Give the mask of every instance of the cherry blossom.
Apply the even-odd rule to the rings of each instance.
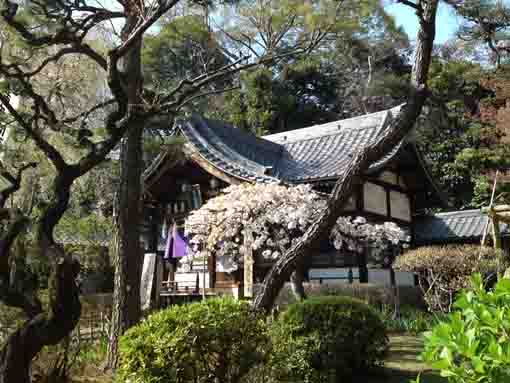
[[[217,261],[217,270],[228,272],[236,270],[243,261],[244,247],[251,246],[256,262],[272,261],[276,259],[300,239],[309,226],[321,213],[327,203],[327,196],[313,190],[310,185],[289,186],[273,184],[242,184],[225,188],[220,195],[211,199],[199,209],[192,212],[185,222],[185,233],[191,244],[191,253],[182,263],[188,263],[197,257],[203,258],[214,251]],[[408,236],[399,226],[392,222],[377,224],[370,223],[363,217],[340,217],[330,235],[330,239],[335,248],[358,252],[362,251],[368,242],[372,248],[383,249],[408,241]],[[253,241],[245,244],[246,229],[252,233]]]

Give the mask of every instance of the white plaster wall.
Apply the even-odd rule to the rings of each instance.
[[[175,275],[174,280],[180,284],[181,282],[183,287],[187,286],[192,289],[196,284],[196,279],[198,273],[199,275],[199,287],[202,288],[203,286],[203,282],[204,272],[191,272],[187,273],[181,272],[176,272]],[[205,287],[209,289],[209,274],[207,271],[205,274]]]
[[[390,271],[386,269],[369,269],[368,274],[368,282],[373,284],[380,285],[391,285]],[[406,272],[400,272],[396,271],[395,274],[396,282],[398,286],[414,286],[414,274]]]
[[[343,282],[348,283],[349,268],[313,268],[309,270],[308,275],[310,281],[317,281],[321,279],[325,282]],[[359,271],[357,267],[352,268],[353,279],[355,280],[359,279]]]
[[[387,206],[386,193],[385,189],[381,186],[368,182],[364,184],[364,191],[363,195],[364,201],[364,209],[365,211],[379,214],[383,215],[387,215]]]
[[[396,185],[398,184],[397,179],[397,175],[394,173],[389,171],[385,171],[381,173],[378,178],[380,180],[391,184]]]
[[[406,194],[391,190],[390,193],[390,199],[391,215],[392,217],[410,222],[411,220],[411,210],[409,197]]]
[[[351,211],[356,209],[356,201],[357,199],[355,195],[351,195],[353,196],[350,196],[347,202],[344,207],[344,210],[347,211]]]
[[[349,268],[314,268],[309,270],[308,276],[311,283],[318,282],[321,278],[324,283],[349,283],[348,274],[349,272]],[[390,271],[386,269],[368,269],[368,283],[376,285],[387,286],[391,285]],[[414,276],[412,273],[404,272],[395,272],[396,281],[398,286],[414,286]],[[357,267],[353,267],[352,270],[354,283],[359,280],[359,271]]]

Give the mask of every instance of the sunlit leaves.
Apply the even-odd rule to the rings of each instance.
[[[423,359],[428,362],[452,383],[507,382],[510,378],[510,279],[500,279],[493,290],[487,291],[480,274],[475,274],[470,281],[470,289],[460,294],[454,305],[456,310],[442,323],[433,328],[431,332],[425,334],[425,349],[422,355]]]

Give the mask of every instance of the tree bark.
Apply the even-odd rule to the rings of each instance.
[[[265,278],[262,289],[254,302],[255,308],[267,311],[271,309],[282,286],[289,278],[298,263],[310,251],[318,245],[323,234],[330,232],[340,215],[341,209],[346,202],[356,186],[361,184],[361,175],[367,170],[369,166],[395,147],[411,130],[420,114],[428,93],[426,87],[427,80],[435,34],[435,18],[437,10],[438,0],[419,1],[420,7],[416,12],[420,21],[420,28],[418,32],[418,41],[411,83],[411,91],[407,104],[403,106],[398,114],[382,131],[377,141],[356,154],[351,160],[344,173],[337,182],[326,207],[319,218],[312,223],[299,242],[293,246],[277,260]]]
[[[53,229],[65,211],[69,202],[70,188],[76,176],[69,168],[65,171],[59,172],[53,183],[54,199],[38,223],[38,242],[42,256],[49,257],[52,264],[52,270],[49,286],[49,302],[47,311],[43,313],[39,302],[33,302],[32,291],[11,291],[11,296],[18,294],[17,298],[9,302],[23,308],[29,319],[8,338],[0,351],[0,383],[30,383],[30,362],[41,350],[45,346],[56,344],[69,335],[77,324],[81,313],[81,305],[79,299],[79,291],[75,281],[79,271],[79,263],[64,252],[62,248],[53,242]],[[7,257],[7,253],[2,253],[2,258]],[[5,279],[1,278],[0,283],[5,283]]]
[[[140,39],[130,50],[124,58],[123,71],[128,74],[130,79],[127,89],[129,105],[128,113],[134,116],[130,119],[127,136],[121,148],[121,179],[118,194],[117,239],[117,246],[114,255],[114,263],[115,269],[112,317],[109,339],[107,361],[107,367],[114,370],[117,366],[118,356],[118,338],[129,328],[137,323],[141,318],[140,295],[140,283],[143,258],[140,243],[141,205],[142,137],[145,119],[136,117],[136,109],[141,103],[142,74],[141,69],[141,52],[142,40]],[[129,16],[123,35],[127,37],[136,26],[139,19],[134,16]]]
[[[140,295],[141,261],[143,261],[139,238],[140,216],[140,189],[141,133],[143,124],[130,129],[125,143],[121,151],[121,181],[120,185],[117,224],[117,241],[113,261],[115,269],[112,317],[109,338],[107,366],[114,370],[117,365],[118,353],[117,346],[119,337],[129,328],[137,323],[141,318]]]

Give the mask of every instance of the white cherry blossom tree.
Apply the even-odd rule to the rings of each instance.
[[[251,247],[255,261],[276,260],[293,245],[298,242],[309,226],[326,208],[327,195],[314,191],[310,185],[287,186],[276,184],[242,184],[225,188],[221,195],[211,199],[199,209],[191,213],[185,223],[185,234],[189,239],[192,251],[188,257],[182,261],[189,264],[196,257],[204,257],[211,253],[215,253],[219,270],[227,272],[237,270],[242,263],[246,245]],[[376,257],[370,261],[377,264],[389,263],[382,257],[389,248],[401,245],[409,240],[405,231],[393,222],[386,222],[382,224],[372,224],[363,217],[340,217],[330,234],[330,241],[337,250],[346,250],[357,253],[364,251],[367,245],[371,248],[371,254]],[[253,237],[251,243],[247,244],[244,235],[248,229]]]

